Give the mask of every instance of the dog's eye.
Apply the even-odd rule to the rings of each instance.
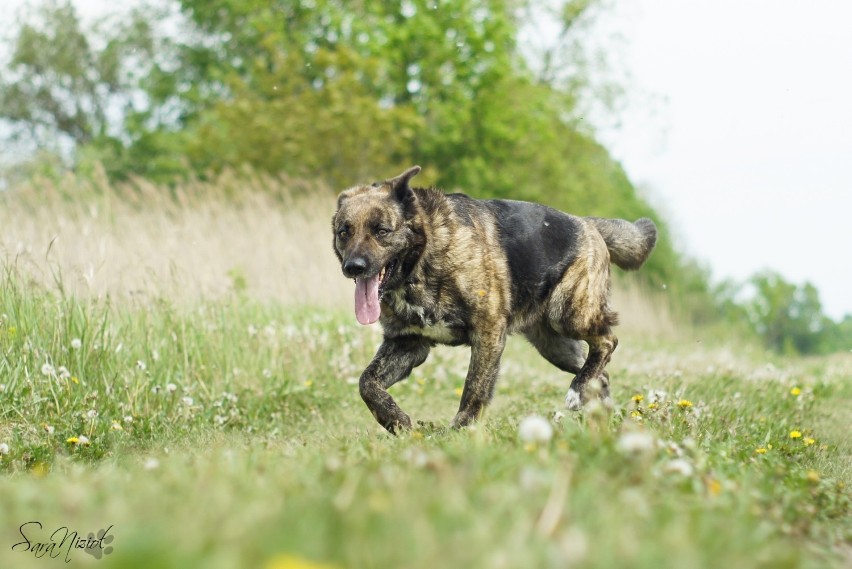
[[[379,237],[386,237],[391,231],[385,228],[380,228],[376,230],[376,235]]]
[[[342,239],[344,239],[348,237],[348,230],[346,229],[340,229],[339,231],[338,229],[337,235]]]

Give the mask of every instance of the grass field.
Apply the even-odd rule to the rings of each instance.
[[[475,428],[459,432],[445,429],[457,408],[469,352],[463,348],[441,348],[391,393],[421,426],[396,438],[378,427],[358,396],[357,379],[381,339],[379,330],[356,325],[351,307],[352,285],[337,274],[328,234],[332,196],[302,199],[286,180],[227,178],[178,190],[173,201],[143,184],[124,190],[69,180],[0,199],[0,421],[0,566],[356,568],[421,567],[739,568],[846,567],[852,565],[852,357],[848,354],[816,359],[781,359],[734,340],[676,326],[659,301],[620,288],[615,299],[624,321],[619,348],[610,364],[616,408],[611,414],[592,408],[581,414],[562,413],[561,405],[569,380],[518,339],[509,342],[493,407]],[[109,527],[102,549],[34,546],[64,537],[63,526],[85,538]],[[519,424],[537,414],[552,428],[526,429]]]

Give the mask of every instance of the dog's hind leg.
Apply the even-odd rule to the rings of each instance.
[[[546,360],[561,370],[575,375],[579,374],[587,359],[585,346],[583,342],[560,334],[545,324],[541,325],[523,333],[526,338]],[[608,395],[609,375],[604,369],[598,376],[602,383],[602,396]]]
[[[386,338],[371,362],[361,375],[359,383],[360,395],[377,421],[391,433],[411,427],[411,418],[403,412],[387,391],[390,386],[408,377],[412,370],[424,362],[430,350],[430,344],[427,339],[419,337],[402,337],[400,338]]]
[[[600,381],[599,398],[605,402],[609,402],[609,378],[604,369],[609,362],[612,354],[617,346],[618,341],[615,335],[608,331],[607,333],[587,339],[590,348],[588,356],[583,366],[572,382],[565,399],[565,406],[571,410],[578,410],[586,403],[588,398],[587,389],[589,382],[594,379]]]

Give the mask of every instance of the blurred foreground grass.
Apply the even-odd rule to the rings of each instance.
[[[765,361],[760,352],[625,336],[611,365],[616,411],[561,415],[560,408],[568,380],[517,339],[509,344],[494,407],[477,427],[459,433],[444,429],[455,410],[467,363],[466,349],[436,349],[427,363],[391,392],[413,417],[433,424],[396,438],[383,433],[358,398],[356,380],[380,339],[376,329],[356,327],[348,312],[259,302],[236,293],[226,298],[177,306],[164,299],[115,302],[61,295],[10,271],[0,282],[0,466],[0,564],[5,567],[39,567],[62,560],[39,558],[21,546],[20,524],[38,520],[44,529],[29,532],[43,541],[63,525],[84,535],[112,526],[112,552],[100,559],[72,549],[70,566],[137,567],[837,567],[848,566],[851,532],[849,411],[852,401],[849,358]],[[551,440],[524,441],[518,435],[518,422],[532,414],[544,415],[555,431]]]

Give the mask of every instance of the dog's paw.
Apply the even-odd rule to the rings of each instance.
[[[581,410],[582,406],[582,399],[580,394],[572,388],[569,388],[565,398],[565,407],[569,410],[573,411],[577,411]]]

